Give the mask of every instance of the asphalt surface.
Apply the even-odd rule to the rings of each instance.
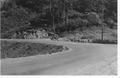
[[[26,42],[41,43],[53,44],[66,46],[70,49],[68,51],[64,51],[62,52],[49,55],[40,55],[27,57],[21,58],[16,58],[2,59],[1,62],[1,69],[2,75],[101,75],[116,75],[117,73],[117,68],[116,63],[117,59],[117,45],[98,44],[88,43],[80,43],[64,42],[60,41],[42,40],[13,40],[14,41]],[[111,66],[113,62],[114,64],[115,65],[110,68],[110,64]],[[8,41],[12,41],[12,40],[8,40]]]

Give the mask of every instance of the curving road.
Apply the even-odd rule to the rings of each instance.
[[[50,55],[40,55],[28,57],[13,59],[5,59],[1,60],[1,69],[2,75],[116,75],[117,73],[117,45],[110,45],[86,43],[80,43],[64,42],[60,41],[42,40],[14,40],[15,41],[25,42],[25,41],[29,42],[38,43],[45,43],[50,44],[63,45],[69,47],[70,49],[69,51],[63,52],[58,53]],[[8,41],[12,41],[12,40],[8,40]]]

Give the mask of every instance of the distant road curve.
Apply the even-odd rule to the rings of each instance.
[[[117,73],[117,45],[98,44],[88,43],[81,43],[65,42],[59,41],[43,40],[21,40],[23,39],[15,40],[10,40],[6,39],[6,41],[13,41],[24,42],[41,43],[53,44],[66,46],[71,49],[70,50],[65,52],[56,53],[51,55],[40,55],[27,57],[17,58],[2,59],[1,62],[1,69],[2,75],[116,75]]]

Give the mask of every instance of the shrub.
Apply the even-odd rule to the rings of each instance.
[[[93,24],[102,24],[102,20],[101,20],[99,15],[95,12],[91,12],[89,13],[88,13],[87,17],[88,21],[89,21]]]

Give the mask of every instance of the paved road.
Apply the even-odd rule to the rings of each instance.
[[[37,43],[46,43],[50,44],[63,45],[69,47],[70,49],[69,51],[58,53],[50,55],[40,55],[28,57],[23,58],[11,59],[7,59],[1,60],[1,64],[2,74],[7,75],[91,75],[89,74],[93,75],[95,74],[96,75],[102,74],[103,75],[109,75],[107,74],[113,75],[117,74],[116,70],[117,70],[115,61],[117,61],[117,46],[115,45],[110,45],[86,43],[79,43],[65,42],[59,41],[41,40],[15,40],[21,42],[21,41],[25,42],[25,41]],[[111,68],[112,62],[114,66],[112,66]],[[107,70],[109,71],[106,71]]]

